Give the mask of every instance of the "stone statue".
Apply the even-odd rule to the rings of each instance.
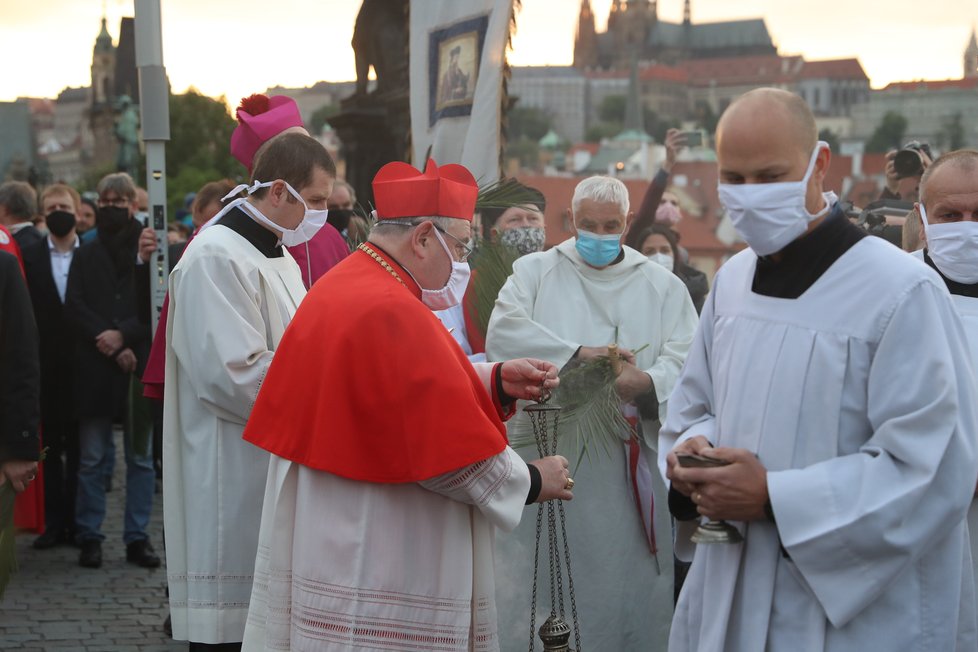
[[[363,0],[355,25],[352,46],[355,52],[357,80],[356,95],[366,95],[369,69],[373,65],[377,78],[377,94],[384,95],[408,89],[408,0]]]
[[[116,165],[118,171],[126,172],[135,179],[137,178],[137,168],[139,156],[139,116],[129,97],[123,94],[119,99],[119,116],[115,124],[115,135],[118,142],[118,151]]]

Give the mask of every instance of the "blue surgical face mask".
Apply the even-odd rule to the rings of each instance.
[[[600,235],[578,229],[575,248],[588,265],[595,267],[604,267],[612,263],[618,256],[621,250],[621,234]]]

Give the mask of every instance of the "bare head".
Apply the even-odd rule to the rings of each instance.
[[[780,89],[762,88],[746,93],[733,102],[722,115],[717,127],[716,137],[720,182],[727,184],[759,184],[803,180],[818,140],[818,133],[813,114],[806,103],[798,95]],[[816,213],[824,207],[823,187],[831,156],[827,148],[822,148],[818,153],[806,192],[806,208],[811,213]]]
[[[270,187],[263,187],[253,193],[249,199],[267,218],[285,229],[296,229],[305,218],[305,209],[322,210],[327,208],[327,201],[331,193],[336,174],[335,164],[323,145],[307,135],[298,132],[282,133],[264,143],[255,154],[252,182],[271,183]],[[291,194],[289,186],[298,193],[305,205]]]
[[[28,184],[20,181],[10,181],[0,185],[0,224],[11,225],[30,221],[35,217],[37,205],[37,198],[35,190]]]
[[[965,221],[978,221],[978,150],[957,150],[943,155],[931,164],[924,173],[920,182],[920,204],[924,205],[928,223],[941,223]]]
[[[346,181],[341,179],[337,179],[334,184],[332,192],[328,200],[328,210],[334,210],[341,209],[352,210],[356,203],[356,195],[352,186]]]

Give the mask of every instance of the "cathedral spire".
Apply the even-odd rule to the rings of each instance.
[[[974,78],[978,77],[978,37],[976,37],[976,28],[973,26],[969,42],[964,53],[964,67],[963,74],[964,78]]]
[[[683,25],[691,25],[691,0],[684,0],[683,21]]]
[[[598,62],[597,37],[594,16],[590,4],[590,0],[582,0],[574,48],[574,67],[582,69],[595,67]]]

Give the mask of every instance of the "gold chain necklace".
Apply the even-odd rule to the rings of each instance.
[[[403,281],[398,274],[388,262],[365,242],[359,245],[358,249],[363,251],[394,277],[397,281],[403,285],[405,285]]]

